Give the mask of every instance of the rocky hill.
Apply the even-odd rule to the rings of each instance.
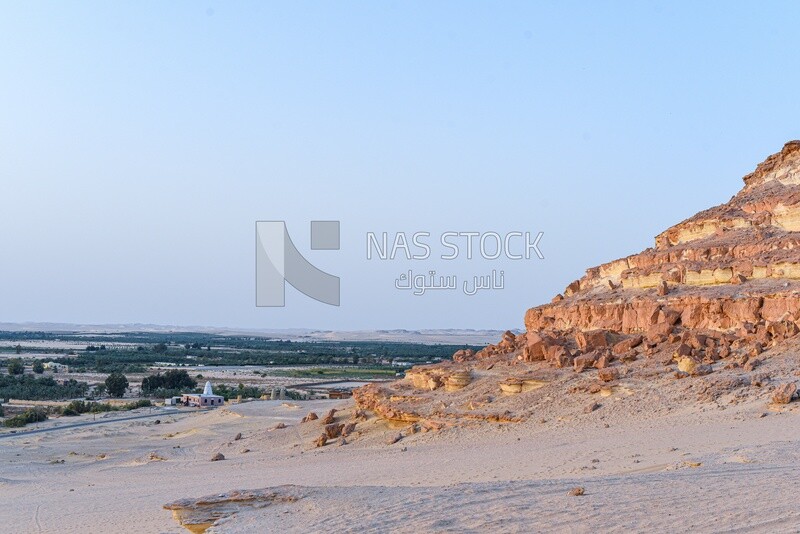
[[[413,422],[485,420],[514,421],[545,413],[571,392],[609,397],[661,383],[657,394],[685,398],[688,392],[710,402],[760,394],[777,402],[790,402],[795,394],[794,377],[798,365],[792,358],[769,361],[772,356],[785,355],[797,344],[800,320],[800,141],[791,141],[744,178],[744,188],[728,202],[699,213],[656,236],[654,248],[589,269],[582,278],[573,282],[548,304],[529,309],[525,315],[526,332],[517,336],[507,331],[499,342],[478,352],[458,351],[451,362],[410,369],[405,379],[388,385],[370,385],[354,393],[358,404],[386,418]],[[601,405],[589,397],[583,409],[592,411]],[[676,379],[690,379],[677,386]]]

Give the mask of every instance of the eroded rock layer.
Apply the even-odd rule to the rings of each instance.
[[[585,276],[573,282],[548,304],[532,308],[525,315],[525,334],[506,333],[500,342],[476,352],[470,350],[458,351],[451,362],[411,369],[404,380],[388,385],[371,385],[355,393],[358,404],[388,419],[415,421],[422,419],[473,418],[507,422],[531,415],[503,409],[502,396],[532,392],[569,379],[563,374],[596,370],[598,383],[588,389],[614,386],[624,377],[657,366],[678,378],[703,376],[722,370],[752,372],[764,360],[762,354],[800,333],[800,141],[791,141],[744,178],[745,187],[727,203],[699,213],[657,235],[654,248],[586,270]],[[749,385],[751,377],[725,379],[735,387]]]

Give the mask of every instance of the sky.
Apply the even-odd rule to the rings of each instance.
[[[0,322],[138,323],[256,328],[313,328],[331,330],[454,328],[522,328],[525,309],[547,302],[589,267],[651,247],[656,234],[700,210],[725,202],[742,187],[741,177],[800,132],[798,3],[722,2],[46,2],[17,1],[0,7]],[[283,220],[298,250],[316,267],[341,278],[341,306],[319,303],[287,285],[285,307],[255,307],[256,220]],[[434,246],[443,232],[544,232],[538,246],[545,259],[470,259],[442,260],[437,245],[427,260],[366,258],[368,232],[389,237],[427,231]],[[469,280],[503,270],[505,284],[469,295],[459,290],[431,290],[421,296],[395,286],[407,271]],[[310,250],[311,220],[340,220],[340,250]]]

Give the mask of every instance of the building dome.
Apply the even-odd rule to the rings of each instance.
[[[210,381],[207,381],[204,387],[203,395],[207,395],[209,396],[213,395],[213,393],[212,386]]]

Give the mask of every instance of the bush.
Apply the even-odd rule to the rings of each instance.
[[[45,411],[37,408],[27,410],[23,413],[9,418],[4,421],[5,427],[16,428],[23,427],[30,423],[33,423],[43,421],[47,419],[47,415]]]
[[[85,413],[100,413],[116,411],[125,411],[152,406],[151,400],[143,399],[137,401],[118,406],[113,405],[106,403],[88,402],[77,400],[71,402],[60,411],[63,416],[76,416]]]
[[[142,399],[137,401],[124,405],[124,410],[132,410],[145,407],[149,407],[153,406],[150,400]]]
[[[44,365],[40,360],[36,360],[32,365],[32,369],[34,373],[38,374],[42,374],[44,371]]]
[[[7,369],[9,375],[22,375],[24,372],[24,365],[21,359],[9,359],[7,362]]]

